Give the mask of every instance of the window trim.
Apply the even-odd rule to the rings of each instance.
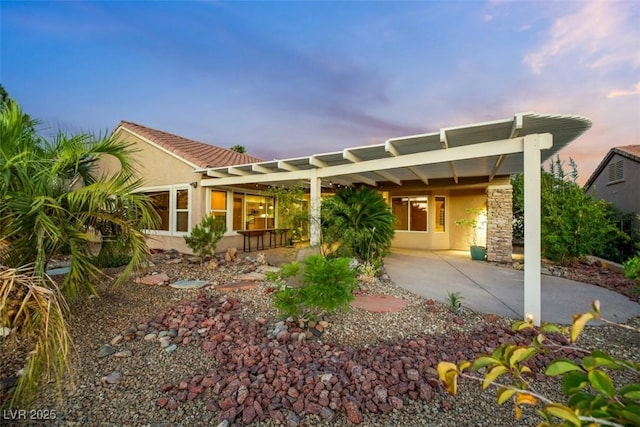
[[[607,185],[617,184],[625,181],[624,176],[624,159],[620,159],[615,161],[610,162],[607,166]],[[613,174],[613,180],[611,178]]]
[[[135,192],[143,194],[153,192],[169,192],[169,216],[168,220],[169,224],[169,230],[163,230],[145,229],[141,230],[147,235],[160,236],[177,236],[181,237],[189,234],[192,228],[192,221],[191,217],[192,209],[192,190],[190,184],[176,184],[174,185],[156,186],[140,188]],[[187,212],[188,222],[188,230],[185,232],[176,230],[177,212]],[[177,190],[188,190],[187,209],[177,209]]]
[[[434,200],[433,204],[434,206],[434,210],[437,209],[437,199],[440,198],[444,199],[444,218],[443,231],[438,231],[437,228],[439,216],[439,212],[434,212],[434,233],[447,233],[448,229],[447,224],[448,211],[447,206],[447,196],[443,195],[434,195]]]
[[[430,219],[429,210],[430,202],[429,200],[430,196],[426,194],[421,194],[417,195],[409,195],[411,196],[404,195],[392,196],[390,197],[391,203],[391,208],[393,208],[393,199],[401,199],[406,198],[408,203],[419,198],[425,198],[427,202],[426,217],[426,230],[411,230],[411,208],[407,209],[407,225],[408,229],[404,230],[395,229],[394,232],[407,233],[413,233],[428,234],[430,229],[429,224],[429,217]]]

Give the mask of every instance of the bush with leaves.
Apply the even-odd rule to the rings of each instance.
[[[285,187],[271,186],[267,191],[268,194],[275,197],[276,201],[276,212],[278,220],[278,228],[290,230],[290,238],[294,240],[301,239],[309,220],[309,215],[304,205],[305,186],[299,182],[295,187]]]
[[[344,257],[328,259],[320,255],[313,255],[305,259],[302,267],[297,263],[285,264],[280,270],[279,277],[275,278],[278,289],[274,295],[274,305],[284,317],[315,319],[324,314],[332,315],[339,311],[349,309],[349,304],[354,298],[352,292],[357,288],[356,271],[350,268],[350,259]],[[285,283],[285,279],[297,279],[301,282],[301,286],[289,286]]]
[[[632,258],[631,258],[624,263],[625,275],[628,278],[634,280],[640,280],[640,253]]]
[[[202,257],[210,256],[214,255],[217,244],[226,231],[225,218],[208,215],[202,219],[201,223],[193,228],[190,235],[184,237],[186,243],[193,252]]]
[[[557,157],[549,165],[549,171],[542,171],[541,188],[541,241],[543,256],[565,265],[584,255],[595,255],[619,262],[623,262],[624,254],[617,249],[629,246],[630,238],[619,226],[619,216],[608,202],[596,200],[577,184],[578,175],[577,166],[573,160],[569,160],[571,172],[565,172],[562,161]],[[522,175],[517,175],[512,178],[513,189],[514,239],[523,235],[524,205],[524,184]]]
[[[330,248],[336,247],[335,256],[356,257],[367,262],[372,259],[384,257],[389,251],[395,232],[394,228],[395,218],[390,207],[379,193],[368,187],[353,188],[349,187],[337,191],[333,197],[328,197],[323,200],[321,208],[321,222],[324,243]]]
[[[600,350],[591,351],[579,348],[575,344],[588,321],[596,319],[625,328],[635,330],[631,326],[614,323],[600,317],[600,302],[594,301],[592,311],[575,316],[571,328],[561,328],[552,324],[543,325],[530,345],[524,346],[505,343],[494,350],[492,354],[480,356],[474,361],[463,361],[457,364],[449,362],[440,362],[437,369],[439,377],[447,391],[454,396],[457,392],[457,382],[459,377],[481,382],[483,391],[490,386],[497,387],[497,403],[502,404],[510,400],[514,403],[515,417],[520,420],[523,405],[541,407],[536,411],[543,420],[538,426],[640,426],[640,364],[634,361],[617,359]],[[548,365],[544,374],[550,377],[561,377],[563,393],[566,397],[566,402],[557,402],[537,391],[531,380],[534,375],[526,362],[537,354],[567,347],[553,337],[558,333],[567,334],[573,350],[582,356],[579,360],[557,359]],[[610,374],[611,369],[625,371],[634,379],[623,385],[616,386]],[[513,324],[513,330],[534,329],[532,319]]]

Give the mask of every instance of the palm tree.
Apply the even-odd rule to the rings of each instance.
[[[114,285],[123,283],[133,270],[146,260],[148,253],[143,229],[151,229],[159,220],[149,199],[136,191],[141,185],[131,161],[131,146],[117,142],[113,136],[96,137],[85,133],[70,136],[62,133],[49,140],[40,137],[35,130],[37,123],[24,114],[15,101],[9,99],[0,110],[0,239],[2,250],[0,255],[1,273],[20,276],[20,280],[1,279],[0,320],[3,326],[38,334],[42,327],[54,344],[48,346],[37,344],[33,358],[43,360],[66,359],[66,352],[61,346],[69,340],[53,338],[65,334],[63,313],[66,302],[96,294],[95,285],[101,277],[101,272],[94,264],[90,249],[91,237],[96,231],[103,231],[102,251],[112,251],[116,246],[130,256],[130,261]],[[47,264],[51,257],[63,253],[70,256],[70,270],[60,284],[60,293],[46,274]],[[22,375],[16,393],[27,396],[33,389],[39,368],[52,364],[28,361],[27,366],[34,366],[29,375]],[[119,160],[120,170],[110,176],[98,176],[98,161],[102,155],[109,155]],[[28,321],[31,317],[41,319],[37,322]],[[31,313],[27,317],[15,314],[20,313]],[[47,297],[33,300],[39,294]],[[22,271],[28,266],[28,275]]]
[[[331,247],[337,244],[337,255],[344,256],[354,256],[368,262],[373,258],[383,257],[388,253],[395,232],[394,227],[395,217],[383,197],[373,189],[366,187],[353,188],[347,187],[336,192],[335,196],[324,199],[321,208],[323,239],[326,244]]]
[[[246,153],[246,149],[244,146],[240,145],[237,144],[237,145],[232,146],[230,149],[233,151],[240,153]]]

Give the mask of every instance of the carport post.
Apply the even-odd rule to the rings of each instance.
[[[553,139],[551,134],[545,134],[534,134],[525,136],[523,141],[524,165],[524,257],[525,261],[524,270],[524,316],[532,315],[535,326],[541,325],[541,270],[540,266],[541,258],[541,150],[551,148]]]
[[[318,170],[314,168],[310,170],[310,178],[309,176],[310,185],[310,245],[315,246],[319,245],[321,241],[320,213],[321,197],[321,180],[318,176]]]

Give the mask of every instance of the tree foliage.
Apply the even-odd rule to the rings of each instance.
[[[148,253],[145,237],[141,230],[153,228],[159,219],[146,195],[135,192],[142,184],[135,176],[135,169],[130,160],[131,147],[116,140],[113,136],[98,137],[88,134],[67,135],[61,132],[50,140],[45,140],[34,131],[34,122],[25,122],[24,115],[16,103],[11,100],[0,113],[0,226],[2,236],[9,245],[5,258],[7,265],[13,268],[33,262],[35,273],[44,278],[48,261],[53,256],[63,253],[70,255],[71,269],[62,282],[61,289],[66,298],[74,299],[95,293],[94,285],[101,275],[91,260],[90,242],[94,231],[104,231],[101,250],[109,250],[110,245],[118,244],[131,255],[131,260],[115,284],[122,284],[134,268],[144,262]],[[110,177],[97,175],[97,161],[106,154],[119,160],[120,170]]]
[[[617,359],[598,349],[591,351],[579,348],[575,344],[588,321],[596,319],[611,323],[600,317],[600,304],[595,300],[591,311],[575,316],[570,329],[564,329],[552,324],[544,325],[529,345],[502,344],[490,354],[483,355],[472,361],[463,361],[457,364],[449,362],[440,362],[437,370],[445,389],[452,395],[457,395],[457,382],[459,377],[481,382],[483,391],[491,386],[497,387],[497,404],[513,401],[516,419],[521,419],[523,405],[529,405],[541,408],[537,412],[543,421],[538,426],[635,426],[640,425],[640,364],[634,361]],[[584,355],[577,360],[563,358],[555,360],[547,366],[544,375],[551,377],[560,377],[566,401],[558,402],[538,392],[532,380],[533,374],[527,363],[535,355],[568,348],[553,335],[560,333],[567,334],[573,350]],[[629,376],[617,385],[611,376],[610,371],[625,371]],[[513,324],[513,330],[534,328],[531,320]],[[634,329],[628,326],[612,323],[616,326]]]
[[[321,212],[322,229],[324,242],[330,247],[336,246],[336,256],[357,257],[368,262],[369,260],[384,257],[388,252],[395,233],[394,227],[395,217],[385,199],[376,191],[368,187],[348,188],[337,190],[335,196],[325,198],[322,203]]]
[[[214,255],[217,244],[226,231],[226,227],[225,218],[208,215],[202,219],[201,223],[195,226],[192,230],[190,235],[184,237],[186,244],[198,255],[203,257]]]
[[[275,197],[276,201],[276,213],[278,220],[278,228],[291,230],[291,235],[293,239],[300,239],[304,233],[304,229],[307,225],[309,221],[309,214],[307,209],[305,209],[304,202],[305,189],[302,183],[299,183],[293,187],[275,186],[270,187],[267,191],[268,194]]]
[[[3,104],[0,113],[0,326],[11,329],[10,337],[29,337],[22,343],[32,346],[24,369],[12,394],[10,405],[25,404],[33,397],[39,382],[51,380],[59,384],[67,367],[70,342],[66,329],[67,302],[97,293],[94,286],[101,277],[101,272],[95,264],[91,248],[95,235],[102,236],[102,250],[113,254],[115,247],[129,258],[129,262],[113,285],[122,284],[134,269],[145,261],[148,254],[145,237],[141,230],[153,228],[160,220],[147,197],[135,191],[141,186],[130,159],[131,147],[115,140],[112,136],[102,137],[83,133],[74,135],[59,133],[51,139],[42,138],[35,130],[37,123],[24,114],[16,102],[10,99]],[[62,278],[59,287],[46,273],[49,259],[62,254],[69,255],[70,271]],[[120,161],[120,170],[109,176],[98,175],[97,161],[106,154]]]
[[[609,203],[601,200],[596,200],[585,192],[577,183],[578,173],[576,164],[570,159],[569,164],[572,169],[569,173],[565,172],[562,161],[557,156],[549,165],[549,171],[542,171],[541,188],[541,241],[543,255],[551,260],[565,264],[585,255],[594,255],[621,262],[617,249],[627,244],[630,238],[618,226],[616,213]],[[513,190],[514,232],[515,239],[524,235],[524,186],[522,174],[512,177]]]
[[[231,150],[240,153],[246,153],[246,149],[244,146],[237,144],[230,148]]]

